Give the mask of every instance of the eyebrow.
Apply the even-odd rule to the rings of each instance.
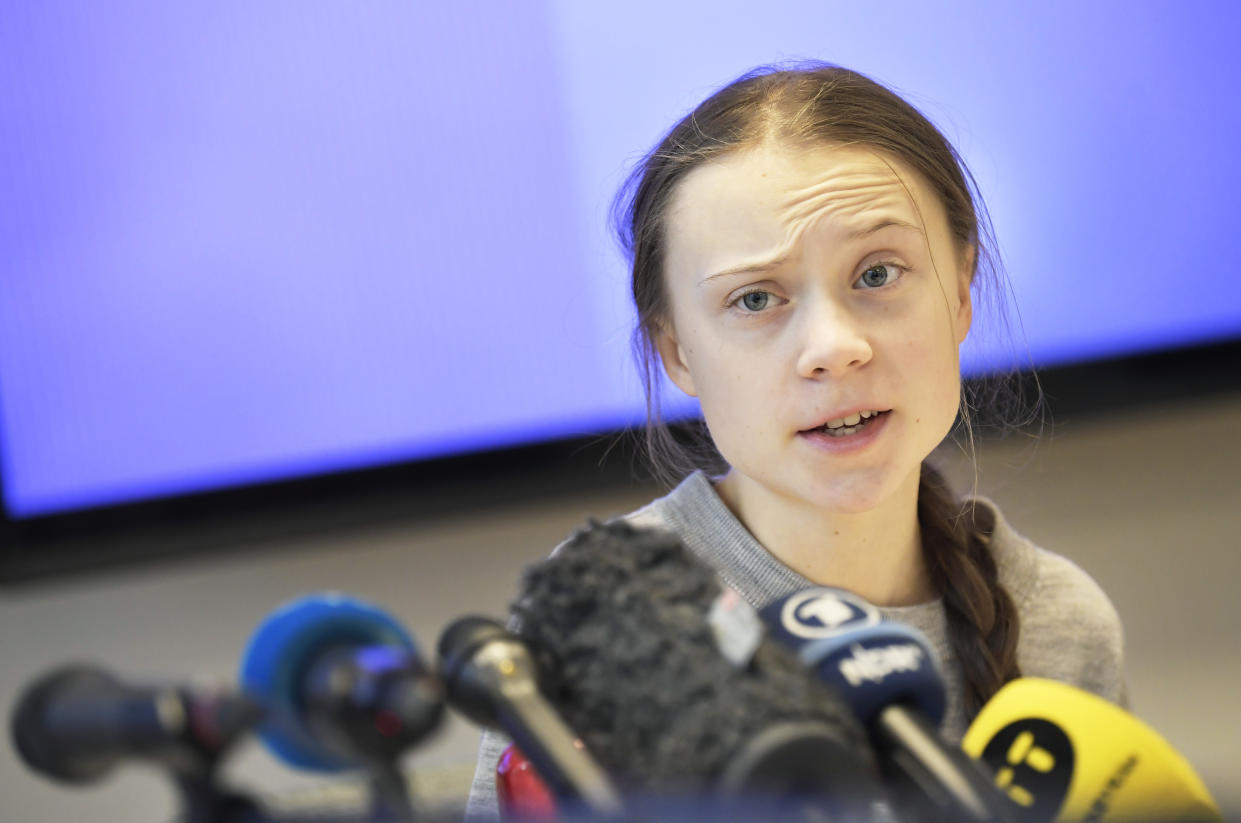
[[[863,238],[878,232],[884,229],[894,227],[913,231],[919,234],[923,234],[922,228],[904,221],[893,219],[889,219],[880,222],[869,228],[853,232],[849,236],[850,241]]]
[[[754,274],[766,272],[779,267],[791,256],[787,253],[778,257],[763,262],[743,264],[716,272],[700,280],[700,285],[717,278],[738,274],[747,273]],[[920,227],[898,219],[886,219],[868,228],[855,231],[850,234],[847,239],[853,241],[867,237],[885,229],[894,227],[909,231],[913,231],[921,235],[923,231]]]
[[[700,281],[700,285],[717,278],[744,273],[750,273],[755,274],[765,272],[779,267],[788,259],[789,253],[764,262],[749,264],[743,264],[711,274]]]

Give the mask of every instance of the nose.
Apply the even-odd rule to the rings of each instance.
[[[805,302],[798,331],[797,374],[810,380],[825,377],[838,377],[869,362],[874,354],[862,323],[843,306],[831,299],[823,298]]]

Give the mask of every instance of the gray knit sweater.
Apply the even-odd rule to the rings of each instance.
[[[1017,656],[1022,675],[1060,680],[1124,705],[1127,701],[1123,668],[1121,623],[1113,606],[1094,580],[1070,560],[1037,547],[1010,527],[993,503],[979,497],[977,517],[994,519],[990,544],[998,569],[999,579],[1016,604],[1020,622]],[[676,534],[692,552],[717,569],[721,579],[757,609],[813,584],[766,551],[723,503],[707,476],[700,472],[689,476],[673,492],[624,517],[634,525],[664,528]],[[924,604],[880,609],[885,618],[916,627],[929,638],[941,662],[948,698],[947,711],[941,729],[946,739],[956,742],[962,738],[970,720],[963,707],[963,679],[961,667],[948,642],[946,616],[941,599]],[[467,820],[483,820],[496,818],[495,766],[508,741],[496,732],[485,732],[482,737],[477,767],[467,806]]]

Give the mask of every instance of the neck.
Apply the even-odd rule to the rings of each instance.
[[[879,606],[906,606],[927,602],[937,596],[923,562],[921,532],[917,517],[919,470],[915,470],[898,491],[873,510],[854,513],[831,511],[780,495],[732,471],[716,485],[720,496],[751,534],[777,559],[815,584],[847,589]]]

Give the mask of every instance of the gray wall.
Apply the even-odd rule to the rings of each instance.
[[[1241,809],[1241,791],[1233,779],[1241,714],[1237,685],[1241,680],[1241,608],[1235,590],[1241,569],[1241,396],[1059,423],[1039,444],[1010,440],[982,446],[978,491],[998,501],[1013,524],[1037,542],[1074,559],[1103,585],[1125,621],[1132,708],[1189,758],[1221,803]],[[587,515],[607,516],[633,509],[654,494],[652,490],[568,497],[425,524],[388,524],[286,545],[197,558],[0,591],[0,705],[10,707],[23,683],[54,665],[70,660],[94,661],[130,680],[188,678],[204,683],[229,683],[250,632],[274,605],[305,592],[332,588],[363,596],[391,610],[431,650],[443,625],[465,612],[501,614],[514,593],[520,568],[543,555]],[[157,774],[139,767],[126,767],[98,786],[68,791],[28,773],[8,746],[0,746],[0,818],[6,821],[83,820],[135,823],[170,819],[175,799]],[[350,787],[284,769],[255,744],[244,745],[226,772],[235,783],[291,806],[357,802]],[[409,761],[420,793],[433,802],[460,802],[470,777],[476,734],[456,719]],[[961,488],[973,485],[972,468],[948,453]]]

